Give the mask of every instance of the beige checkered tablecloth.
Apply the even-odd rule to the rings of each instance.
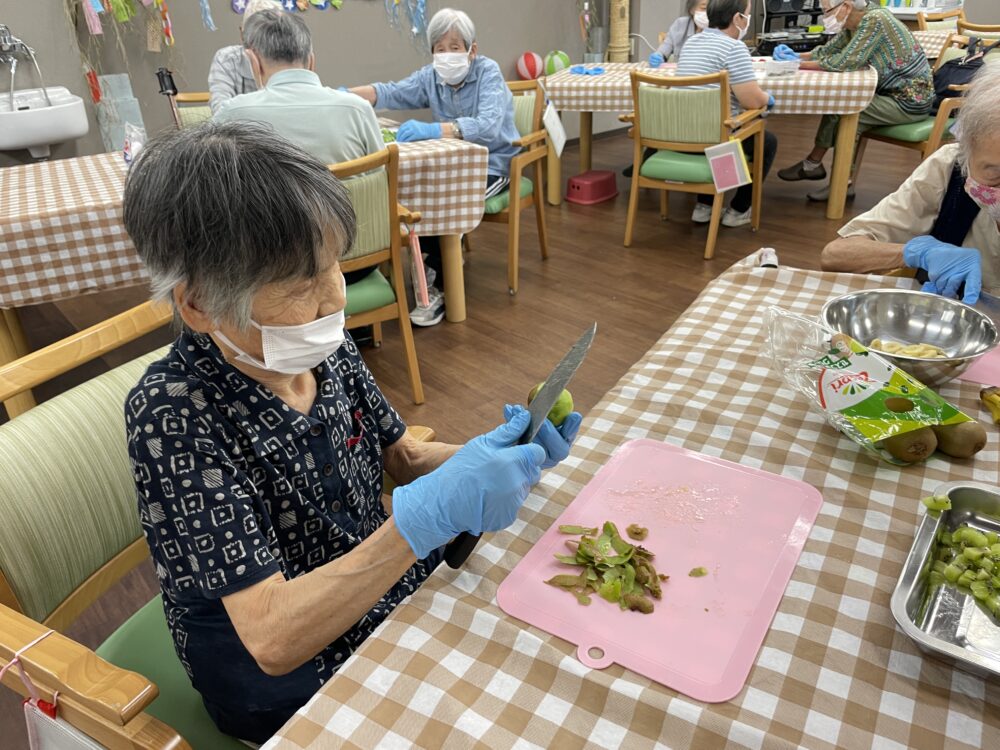
[[[486,537],[460,572],[442,567],[383,623],[333,678],[265,745],[266,750],[301,748],[489,747],[494,748],[749,748],[964,749],[1000,747],[1000,683],[961,671],[923,654],[895,625],[889,609],[890,597],[922,513],[919,498],[949,479],[999,482],[997,434],[973,462],[950,462],[937,454],[923,465],[901,468],[878,462],[828,425],[774,375],[763,355],[762,311],[772,304],[814,315],[827,299],[856,289],[912,284],[906,280],[755,267],[748,258],[723,273],[589,414],[570,458],[543,477],[510,530]],[[591,671],[575,659],[576,646],[503,614],[495,602],[497,586],[620,445],[636,438],[652,438],[808,482],[822,491],[823,505],[742,693],[721,705],[700,703],[617,666]],[[944,396],[981,418],[976,386],[955,381],[940,390]],[[684,648],[684,643],[664,643],[663,648]]]
[[[792,76],[759,78],[761,86],[775,97],[776,105],[772,114],[852,114],[863,110],[873,99],[877,82],[877,73],[873,68],[862,71],[843,73],[833,73],[818,71],[801,71]],[[627,112],[633,109],[630,79],[631,70],[670,76],[675,73],[672,67],[653,70],[644,63],[609,63],[600,65],[606,70],[604,74],[592,76],[569,73],[568,69],[544,78],[543,86],[556,109],[564,111],[595,111]]]
[[[951,34],[956,32],[953,30],[928,30],[926,31],[916,31],[912,32],[915,39],[921,46],[924,50],[928,58],[935,59],[939,56],[942,49]]]
[[[0,169],[0,308],[12,308],[67,298],[98,291],[143,283],[147,276],[122,223],[121,201],[126,167],[118,153],[109,153]],[[461,234],[474,230],[483,215],[488,158],[487,148],[462,141],[439,140],[400,144],[399,202],[423,215],[417,231],[425,235]]]

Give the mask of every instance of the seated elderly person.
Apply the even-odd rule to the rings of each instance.
[[[264,126],[251,123],[208,123],[197,128],[165,133],[151,140],[132,164],[124,192],[124,223],[150,273],[155,296],[172,300],[184,328],[164,358],[152,363],[125,403],[129,453],[134,468],[140,518],[153,558],[176,651],[220,730],[254,743],[267,739],[327,680],[385,617],[424,581],[441,558],[440,548],[459,533],[498,530],[510,525],[541,470],[565,457],[581,420],[575,413],[559,431],[546,420],[534,444],[516,445],[531,420],[523,407],[506,407],[506,423],[462,446],[417,442],[377,386],[344,328],[344,285],[337,258],[354,241],[355,219],[348,193],[323,164]],[[399,485],[383,497],[383,469]]]
[[[239,95],[256,91],[258,86],[242,44],[221,47],[213,57],[208,76],[208,85],[210,94],[209,105],[214,114],[225,101]],[[241,41],[244,37],[244,28],[252,16],[261,10],[270,10],[281,11],[283,5],[277,0],[243,0],[244,8],[240,30]]]
[[[397,140],[404,142],[440,138],[458,138],[485,146],[489,151],[488,173],[485,198],[503,193],[509,183],[510,161],[520,150],[512,143],[520,137],[514,121],[513,99],[498,64],[491,59],[479,54],[474,24],[465,12],[444,7],[432,17],[426,30],[434,61],[401,81],[356,87],[350,90],[365,99],[377,109],[430,109],[435,122],[429,123],[411,119],[403,123],[397,132]],[[422,249],[428,253],[428,263],[438,276],[441,272],[439,251],[432,239],[424,237]],[[419,326],[439,321],[444,310],[429,316],[411,314],[411,320]]]
[[[901,187],[868,212],[855,218],[839,231],[840,237],[827,245],[821,256],[824,270],[876,273],[903,267],[918,269],[917,278],[927,278],[923,290],[955,298],[964,286],[961,297],[967,303],[976,303],[981,287],[994,294],[1000,294],[1000,119],[1000,68],[987,66],[975,78],[960,111],[957,145],[946,145],[925,160]]]
[[[650,54],[648,60],[650,67],[657,67],[662,64],[672,56],[679,57],[684,45],[691,37],[707,28],[709,24],[707,13],[708,0],[685,0],[684,14],[675,20],[665,34],[663,40],[654,52]]]
[[[357,96],[323,86],[318,75],[314,72],[315,60],[309,28],[298,15],[269,10],[256,13],[244,26],[244,45],[254,76],[260,85],[260,90],[238,96],[223,103],[214,119],[220,122],[247,120],[267,123],[283,136],[324,163],[331,164],[356,159],[382,150],[385,146],[374,111]]]
[[[922,120],[930,113],[934,97],[933,77],[925,53],[907,28],[886,8],[871,6],[864,0],[821,0],[824,13],[823,22],[827,32],[836,34],[830,41],[809,53],[797,54],[785,45],[777,47],[774,54],[776,59],[802,59],[801,68],[808,70],[822,70],[839,72],[861,70],[871,66],[877,71],[878,79],[874,100],[859,114],[859,132],[876,127],[917,122]],[[788,181],[825,179],[826,175],[822,160],[827,150],[835,145],[840,116],[827,114],[822,117],[813,149],[805,159],[777,173],[780,178]],[[809,200],[826,201],[829,196],[829,185],[808,195]],[[853,196],[853,187],[849,187],[848,196]]]
[[[756,77],[749,52],[742,40],[751,28],[751,0],[710,0],[707,9],[709,28],[688,40],[681,52],[677,67],[677,76],[698,76],[727,71],[732,92],[732,115],[738,115],[742,109],[770,108],[774,103],[773,97],[761,89]],[[751,222],[752,185],[746,185],[738,188],[721,220],[723,225],[729,227],[743,226]],[[711,220],[713,197],[707,195],[699,195],[692,217],[694,223],[707,223]],[[777,151],[777,139],[772,133],[764,132],[763,175],[767,175]],[[753,158],[754,138],[743,141],[744,152],[749,159]]]

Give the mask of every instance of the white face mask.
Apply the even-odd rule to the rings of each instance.
[[[741,28],[737,26],[738,30],[738,40],[743,40],[746,36],[750,28],[751,16],[743,13],[738,13],[738,15],[742,17],[746,20],[747,24],[745,27]]]
[[[837,15],[841,6],[839,4],[829,15],[825,15],[822,19],[825,32],[829,34],[838,34],[843,30],[845,21],[838,19]]]
[[[300,374],[317,366],[338,350],[345,340],[345,312],[342,310],[305,324],[285,326],[262,326],[251,320],[253,326],[261,331],[264,360],[262,361],[243,351],[218,330],[213,333],[237,353],[236,361],[251,365],[260,369],[290,375]]]
[[[693,20],[697,28],[704,30],[709,27],[709,20],[706,11],[702,10],[694,12]]]
[[[434,53],[433,58],[433,65],[436,72],[443,82],[450,85],[456,85],[465,79],[468,73],[471,63],[468,52],[446,52],[444,53]]]

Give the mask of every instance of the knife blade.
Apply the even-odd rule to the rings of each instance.
[[[534,439],[555,403],[576,372],[588,352],[597,330],[597,325],[595,321],[578,339],[545,380],[542,387],[528,406],[530,420],[529,427],[519,439],[517,444],[528,444]],[[444,558],[450,568],[456,569],[461,566],[475,548],[480,536],[463,532],[446,546]]]

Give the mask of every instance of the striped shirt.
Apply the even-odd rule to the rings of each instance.
[[[679,59],[676,72],[676,76],[697,76],[713,74],[724,70],[728,72],[730,86],[757,81],[748,47],[742,41],[732,38],[718,29],[710,28],[686,40]],[[735,96],[731,95],[733,114],[738,114],[742,109]]]
[[[892,97],[904,112],[920,115],[929,112],[934,98],[933,78],[926,55],[907,28],[887,9],[875,8],[866,12],[856,30],[844,30],[824,45],[813,50],[812,57],[825,71],[854,71],[873,66],[878,74],[877,94]]]
[[[257,87],[248,58],[245,56],[243,45],[231,45],[220,49],[215,53],[209,70],[208,81],[210,96],[210,108],[215,114],[223,102],[236,96],[257,91]]]

